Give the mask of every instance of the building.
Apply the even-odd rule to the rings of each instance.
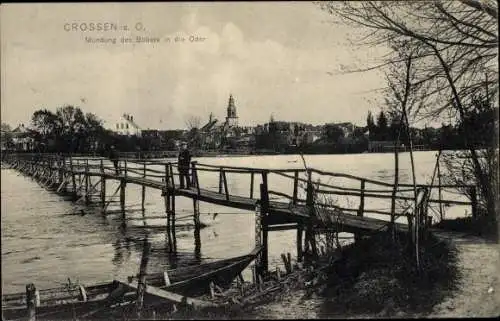
[[[121,119],[117,122],[116,122],[114,127],[110,129],[114,132],[120,135],[135,136],[136,136],[140,137],[142,132],[141,128],[135,123],[132,115],[124,113],[121,117]]]
[[[312,126],[297,122],[276,121],[272,120],[270,122],[263,125],[258,125],[255,129],[255,135],[260,136],[265,140],[273,140],[273,145],[294,146],[301,146],[313,143],[321,137],[321,130],[317,130]]]
[[[236,108],[233,96],[230,93],[227,109],[226,123],[224,124],[229,128],[233,128],[238,127],[238,118],[236,112]]]
[[[25,124],[20,124],[20,125],[10,132],[11,137],[12,141],[12,146],[14,150],[19,151],[32,151],[34,148],[34,141],[33,137],[31,137],[29,130],[23,125]]]
[[[237,112],[234,97],[230,94],[226,111],[226,115],[225,122],[221,123],[214,117],[212,113],[210,114],[208,122],[200,128],[200,132],[202,141],[201,144],[203,149],[220,149],[227,145],[228,141],[241,136],[245,133],[252,132],[251,127],[239,127]]]

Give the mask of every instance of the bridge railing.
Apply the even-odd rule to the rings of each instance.
[[[216,165],[200,163],[192,161],[189,174],[193,186],[200,194],[202,189],[214,189],[228,199],[232,196],[237,196],[231,188],[233,175],[244,175],[249,182],[249,188],[245,191],[246,195],[238,195],[252,199],[259,199],[259,184],[264,184],[269,195],[294,206],[307,204],[307,186],[312,186],[315,196],[314,204],[328,208],[335,208],[346,212],[388,215],[393,213],[388,210],[371,208],[365,205],[373,202],[366,202],[374,199],[395,202],[414,202],[415,198],[414,184],[402,183],[395,188],[394,184],[349,174],[332,172],[309,168],[293,168],[277,169]],[[174,187],[179,184],[179,174],[177,162],[164,160],[138,159],[119,159],[115,168],[112,162],[101,157],[66,157],[55,154],[32,154],[23,153],[5,155],[5,159],[20,160],[26,163],[58,169],[69,172],[91,172],[114,173],[117,168],[120,175],[161,182]],[[472,200],[466,201],[442,198],[436,199],[429,196],[428,204],[460,205],[471,206],[474,215],[477,205],[475,186],[471,185],[446,185],[416,184],[416,188],[456,189],[463,187],[471,189]],[[358,205],[352,206],[346,206],[330,200],[343,197]],[[208,179],[207,175],[217,175],[215,179]],[[214,181],[218,182],[217,186],[210,186]],[[273,181],[279,182],[273,185]]]
[[[290,184],[278,184],[274,185],[268,184],[267,189],[270,196],[275,196],[293,205],[304,205],[307,201],[307,186],[312,185],[315,196],[314,204],[327,208],[332,208],[361,215],[365,213],[370,214],[387,215],[398,214],[388,210],[371,208],[367,206],[373,199],[384,200],[392,202],[404,202],[401,206],[406,208],[411,203],[415,202],[415,196],[421,188],[429,190],[429,195],[426,201],[429,204],[440,204],[470,206],[474,215],[477,200],[473,199],[469,201],[446,198],[435,199],[429,196],[432,189],[457,189],[463,187],[475,189],[474,185],[418,184],[401,183],[395,188],[394,184],[372,179],[341,173],[330,172],[316,169],[275,169],[229,166],[221,166],[197,163],[196,171],[214,172],[219,175],[219,193],[224,194],[228,197],[232,194],[228,189],[228,174],[233,173],[250,175],[250,198],[253,198],[255,186],[255,175],[266,177],[267,181],[271,180],[268,176],[274,175],[288,180]],[[357,206],[343,206],[330,200],[340,197],[349,198],[350,201],[357,200]],[[290,191],[285,190],[287,186],[291,187]],[[330,180],[334,178],[334,184]],[[263,179],[259,182],[264,183]]]

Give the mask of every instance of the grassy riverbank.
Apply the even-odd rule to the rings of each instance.
[[[247,316],[254,318],[375,318],[454,317],[492,317],[500,315],[500,283],[498,275],[499,260],[499,243],[459,233],[452,236],[443,231],[442,235],[431,236],[425,243],[421,258],[422,269],[419,273],[415,268],[414,261],[404,250],[404,239],[400,239],[394,247],[390,238],[382,234],[349,247],[344,250],[343,258],[326,271],[326,282],[310,287],[300,285],[278,300],[264,304],[252,310]]]
[[[457,252],[451,245],[431,235],[424,241],[420,256],[421,269],[417,270],[414,259],[406,249],[407,241],[404,235],[397,235],[395,242],[386,232],[347,246],[340,251],[321,257],[312,271],[308,269],[297,270],[282,281],[281,291],[261,297],[260,301],[242,308],[208,313],[177,313],[173,318],[193,318],[254,319],[269,318],[273,319],[292,318],[333,318],[413,316],[424,316],[432,312],[433,306],[442,301],[451,293],[456,290],[459,277],[457,265]]]
[[[264,317],[274,318],[293,317],[319,317],[323,318],[358,317],[423,316],[432,311],[432,307],[457,287],[458,276],[456,251],[446,244],[431,236],[424,242],[420,257],[421,271],[417,270],[414,259],[406,249],[406,239],[400,234],[394,243],[387,233],[382,233],[344,248],[340,259],[312,278],[319,282],[312,282],[313,286],[297,285],[294,296],[303,296],[294,301],[300,305],[301,309],[294,309],[298,316],[286,315],[279,316],[279,309],[275,306],[266,311],[266,307],[262,306],[255,310],[257,318]],[[283,306],[283,314],[288,310]]]
[[[256,298],[244,306],[232,305],[225,308],[209,311],[190,311],[180,310],[173,314],[156,314],[156,318],[163,319],[249,319],[326,318],[386,318],[399,317],[403,318],[426,317],[494,316],[500,313],[500,300],[498,289],[498,244],[464,234],[450,234],[446,232],[440,232],[429,236],[422,243],[422,249],[420,253],[420,269],[416,268],[415,259],[407,249],[407,240],[405,235],[397,235],[395,242],[388,233],[382,232],[319,258],[312,269],[296,267],[294,271],[279,281],[270,281],[269,290],[279,286],[279,290],[249,294]],[[228,294],[222,301],[235,298]]]

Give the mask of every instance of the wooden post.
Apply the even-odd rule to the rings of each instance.
[[[297,252],[297,260],[298,262],[302,262],[303,253],[302,246],[303,232],[303,228],[301,224],[299,223],[297,226],[297,236],[296,240]]]
[[[120,179],[120,205],[122,216],[122,225],[126,225],[126,221],[125,202],[125,195],[126,182],[124,178]]]
[[[80,160],[76,160],[76,170],[78,173],[78,181],[77,186],[78,184],[77,191],[78,194],[78,191],[81,191],[82,183],[82,176],[80,172]],[[79,196],[77,194],[75,196]]]
[[[240,273],[237,278],[237,283],[239,291],[239,294],[242,296],[244,296],[244,280],[241,273]]]
[[[173,244],[173,249],[175,253],[177,252],[176,235],[176,212],[175,214],[176,210],[175,199],[176,201],[175,193],[172,193],[171,196],[172,197],[171,202],[171,221],[172,225],[171,228]]]
[[[357,216],[362,217],[364,216],[364,202],[365,184],[365,180],[361,180],[360,195],[360,203],[359,208],[357,214]],[[361,240],[361,235],[357,234],[355,234],[355,241],[357,241]]]
[[[144,295],[146,288],[146,282],[147,266],[149,258],[149,254],[151,243],[144,239],[144,243],[142,255],[140,267],[138,280],[137,295],[136,308],[137,318],[140,319],[143,306]]]
[[[439,158],[440,154],[438,154],[437,166],[438,184],[438,191],[439,207],[440,219],[441,221],[444,219],[443,206],[441,202],[442,202],[442,189],[441,185],[442,185],[441,179],[441,175]]]
[[[286,274],[290,274],[291,272],[291,266],[289,261],[288,260],[287,256],[283,253],[282,252],[281,257],[285,268]]]
[[[170,180],[171,180],[172,189],[174,192],[175,194],[175,180],[174,176],[173,167],[171,163],[169,163]]]
[[[76,179],[74,171],[73,159],[71,155],[70,158],[70,169],[72,177],[72,183],[73,191],[72,189],[73,196],[75,199],[77,195],[76,194],[77,187],[76,186]]]
[[[200,226],[200,216],[199,203],[199,199],[195,198],[193,198],[193,219],[195,228],[199,228]]]
[[[191,183],[196,186],[198,195],[202,194],[201,193],[200,189],[199,180],[198,174],[196,166],[197,162],[195,161],[193,161],[192,164],[192,179]]]
[[[213,300],[215,297],[215,286],[213,281],[212,280],[209,284],[210,295]]]
[[[106,201],[106,179],[104,175],[104,166],[102,158],[100,161],[101,183],[100,192],[101,204],[101,205],[103,212],[105,211]]]
[[[167,233],[167,240],[169,249],[169,253],[173,251],[172,239],[171,234],[171,209],[170,194],[168,189],[165,190],[164,199],[167,217],[167,227],[166,225]]]
[[[296,205],[297,203],[298,185],[299,172],[297,169],[294,173],[294,181],[293,198],[293,205]]]
[[[229,200],[229,196],[227,180],[225,171],[223,169],[222,174],[223,176],[224,190],[226,196],[226,200]]]
[[[219,169],[219,194],[222,194],[222,185],[223,177],[222,175],[223,169],[221,166]]]
[[[88,159],[86,159],[85,162],[85,203],[88,205],[90,202],[89,189],[90,182],[89,169]]]
[[[49,186],[52,185],[53,167],[53,160],[51,156],[49,156],[47,160],[48,166],[48,176],[45,184],[49,183]]]
[[[253,199],[254,182],[254,173],[252,170],[251,175],[250,190],[250,198]]]
[[[168,164],[165,164],[165,175],[163,180],[165,184],[165,189],[168,189],[169,185],[171,181],[170,180],[170,171],[169,173],[170,168]]]
[[[390,220],[391,224],[391,233],[394,240],[395,235],[394,234],[395,229],[394,226],[395,222],[395,218],[396,212],[395,214],[396,206],[396,197],[399,181],[399,157],[398,146],[396,145],[394,149],[394,160],[395,168],[394,181],[393,188],[391,196],[391,216]]]
[[[169,185],[171,184],[170,175],[170,174],[174,174],[169,172],[171,168],[169,164],[165,164],[165,176],[164,181],[165,185],[164,186],[164,190],[162,194],[164,198],[165,208],[167,216],[167,227],[166,225],[167,232],[167,238],[169,250],[169,252],[173,252],[173,247],[171,233],[171,205],[170,192]]]
[[[262,212],[261,208],[262,206],[261,202],[256,203],[255,214],[255,243],[256,247],[260,247],[261,248],[263,247],[262,238]],[[256,264],[252,267],[255,269],[254,273],[262,264],[262,256],[263,258],[262,251],[261,251],[256,258],[255,263]],[[254,275],[254,284],[256,279]]]
[[[66,166],[66,161],[64,157],[65,156],[61,156],[61,169],[59,173],[60,180],[60,184],[61,184],[67,179]],[[63,192],[64,194],[66,191],[66,187],[64,187]]]
[[[268,213],[269,205],[268,182],[267,177],[267,171],[262,171],[262,180],[263,182],[260,186],[260,198],[261,202],[260,211],[260,220],[262,236],[262,245],[261,258],[260,263],[258,269],[259,269],[258,274],[261,275],[268,271],[268,221],[267,217]]]
[[[145,210],[145,200],[146,186],[144,185],[142,185],[141,202],[141,208],[144,213]],[[146,179],[146,164],[144,161],[143,166],[143,178]]]
[[[201,242],[200,231],[199,222],[198,224],[198,228],[196,225],[194,231],[195,250],[195,257],[197,260],[201,259]]]
[[[290,271],[293,272],[293,267],[291,261],[292,263],[291,259],[291,255],[288,251],[287,253],[287,259]]]
[[[27,313],[28,321],[35,321],[36,319],[36,289],[33,283],[29,283],[31,284],[26,285],[26,295]]]
[[[195,252],[197,252],[196,249],[196,233],[198,232],[199,235],[200,223],[200,222],[199,199],[196,197],[194,198],[193,199],[193,215],[195,239]],[[197,171],[196,165],[197,163],[198,162],[194,161],[192,163],[192,181],[191,183],[196,186],[198,195],[200,195],[200,189]]]
[[[477,194],[475,185],[470,187],[471,203],[471,208],[473,220],[477,218]]]
[[[315,212],[314,205],[314,191],[312,181],[312,173],[310,169],[307,172],[308,177],[306,191],[306,205],[309,211],[310,217],[308,221],[305,240],[306,244],[306,249],[309,248],[308,244],[310,244],[313,255],[316,256],[318,255],[316,244],[315,236],[314,235],[313,222],[315,215],[314,210]]]

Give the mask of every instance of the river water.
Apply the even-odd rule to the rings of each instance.
[[[192,201],[179,196],[176,201],[178,223],[177,240],[178,255],[168,254],[165,232],[165,219],[143,219],[143,217],[157,217],[165,215],[164,203],[159,190],[147,189],[145,214],[137,210],[140,206],[141,188],[130,183],[127,187],[127,227],[121,227],[121,215],[114,212],[118,205],[114,202],[108,209],[112,214],[102,215],[98,204],[89,206],[73,203],[63,196],[46,190],[31,179],[12,169],[1,169],[1,217],[2,289],[4,293],[24,291],[27,283],[33,282],[39,288],[53,287],[66,283],[68,278],[89,284],[125,277],[138,272],[141,257],[143,240],[147,238],[152,244],[152,251],[149,261],[148,272],[158,272],[166,269],[245,254],[254,248],[254,212],[234,209],[200,202],[201,221],[208,226],[200,231],[201,250],[196,251],[193,229],[181,227],[187,223],[192,223],[192,217],[182,218],[192,213]],[[320,155],[305,155],[307,166],[323,170],[349,174],[393,183],[393,154],[371,154]],[[269,168],[303,168],[303,161],[299,155],[280,155],[276,156],[259,156],[204,158],[193,159],[201,163],[218,165]],[[270,267],[281,264],[280,254],[288,252],[295,256],[295,230],[269,233],[269,255]],[[430,183],[436,160],[436,152],[415,152],[417,183]],[[229,193],[245,196],[249,195],[250,177],[238,174],[227,174]],[[291,181],[271,174],[269,178],[269,189],[290,193],[293,189]],[[400,182],[411,183],[411,178],[409,153],[403,153],[400,157]],[[218,173],[199,173],[200,185],[216,190],[218,186]],[[390,208],[390,202],[366,199],[366,208],[385,210]],[[446,207],[446,218],[466,215],[467,207]],[[337,203],[357,207],[356,200],[338,197]],[[117,187],[116,183],[107,181],[107,196],[111,195]],[[464,200],[458,194],[445,194],[449,199]],[[322,182],[340,183],[340,179],[328,180],[322,177]],[[347,186],[355,182],[344,181],[342,185]],[[259,182],[256,177],[256,196]],[[249,270],[243,276],[249,279]],[[437,219],[440,215],[432,215]]]

